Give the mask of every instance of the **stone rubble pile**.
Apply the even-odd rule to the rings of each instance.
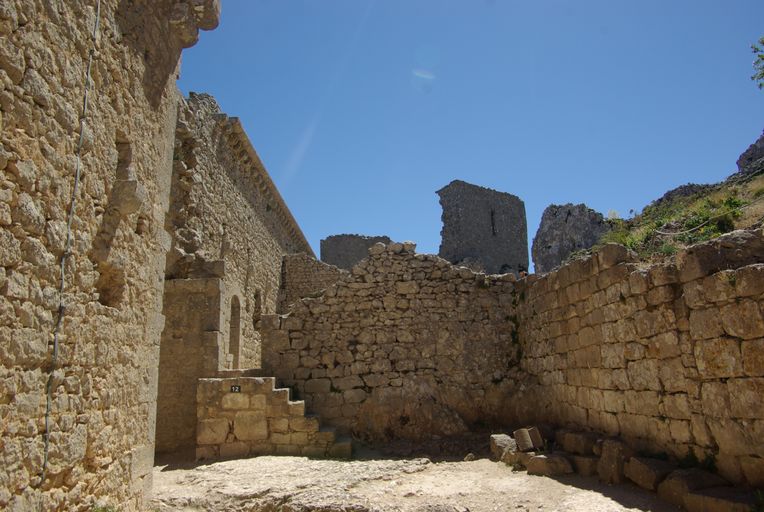
[[[553,441],[548,441],[541,436],[541,429],[534,426],[515,430],[511,435],[502,433],[490,435],[491,459],[510,465],[516,470],[527,470],[528,474],[551,477],[558,477],[574,473],[587,477],[596,477],[602,482],[608,484],[619,484],[632,483],[644,489],[657,493],[662,499],[691,512],[750,512],[758,504],[757,495],[749,489],[734,487],[725,479],[713,472],[696,467],[681,467],[679,463],[668,459],[643,456],[638,454],[620,439],[604,436],[596,432],[560,429],[555,432]]]

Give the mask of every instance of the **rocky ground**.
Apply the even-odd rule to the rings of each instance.
[[[154,492],[150,505],[152,511],[182,511],[355,512],[388,511],[412,512],[583,511],[589,512],[648,511],[673,511],[677,509],[659,500],[655,495],[629,485],[604,486],[595,479],[573,476],[552,479],[515,472],[505,464],[483,459],[467,462],[433,462],[424,458],[401,460],[385,458],[347,461],[315,460],[299,457],[264,457],[203,464],[165,464],[154,467]]]

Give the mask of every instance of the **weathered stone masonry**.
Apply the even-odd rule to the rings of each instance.
[[[0,6],[0,341],[0,508],[12,510],[86,510],[100,497],[125,510],[141,509],[144,492],[151,484],[159,340],[164,321],[161,311],[165,255],[171,243],[163,227],[169,201],[177,96],[174,81],[181,49],[196,42],[198,30],[216,27],[220,6],[214,1],[102,1],[97,46],[94,54],[89,112],[83,134],[82,174],[72,226],[74,242],[66,267],[67,286],[58,365],[53,381],[49,465],[46,481],[38,481],[42,466],[46,385],[51,358],[51,335],[57,318],[59,269],[66,236],[67,213],[71,199],[86,67],[96,15],[95,2],[4,0]]]
[[[492,274],[513,272],[516,276],[528,269],[528,255],[527,226],[524,202],[517,196],[474,185],[455,179],[437,192],[443,209],[442,218],[443,224],[439,254],[443,258],[453,263],[464,265]]]
[[[375,442],[391,438],[421,439],[426,436],[459,433],[479,423],[517,424],[534,421],[578,426],[620,436],[639,450],[682,458],[691,452],[700,460],[713,457],[721,474],[730,480],[761,486],[764,472],[764,409],[761,398],[764,387],[764,317],[764,232],[736,232],[680,253],[677,263],[643,268],[621,246],[609,245],[588,259],[576,261],[544,276],[531,276],[516,282],[509,276],[487,276],[452,266],[436,257],[412,254],[411,248],[400,244],[373,248],[371,256],[321,297],[299,301],[285,317],[264,317],[264,368],[303,394],[309,407],[329,423]]]
[[[214,376],[218,370],[230,368],[252,368],[260,365],[260,334],[253,328],[262,313],[276,313],[282,279],[282,260],[287,254],[300,252],[311,259],[312,251],[300,229],[268,175],[238,120],[224,115],[211,95],[192,93],[187,101],[181,104],[176,134],[170,211],[167,224],[172,237],[172,246],[167,258],[164,311],[167,321],[162,337],[160,356],[156,451],[171,452],[195,447],[197,378]]]
[[[413,254],[414,244],[377,245],[371,249],[372,254],[320,297],[300,300],[286,317],[264,316],[260,324],[264,336],[263,365],[264,374],[275,375],[281,384],[293,387],[309,408],[330,425],[374,441],[396,438],[427,439],[434,435],[448,435],[463,432],[472,424],[490,421],[498,422],[511,419],[502,402],[512,392],[520,371],[518,366],[520,350],[512,309],[514,276],[486,276],[453,266],[437,256]]]

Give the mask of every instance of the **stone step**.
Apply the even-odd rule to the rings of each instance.
[[[200,379],[197,396],[200,414],[204,414],[199,420],[197,434],[197,458],[204,459],[243,457],[268,454],[283,455],[302,455],[307,457],[346,459],[352,457],[352,439],[348,437],[338,438],[336,428],[321,425],[319,415],[306,413],[304,400],[290,400],[290,387],[275,388],[276,379],[272,377],[246,377],[238,376]]]
[[[290,402],[291,392],[289,388],[275,388],[272,393],[274,398],[279,401],[286,403]]]

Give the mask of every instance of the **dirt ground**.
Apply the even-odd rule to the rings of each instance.
[[[150,511],[309,512],[361,512],[384,511],[417,512],[532,512],[576,511],[597,512],[639,511],[674,512],[679,510],[659,500],[657,496],[631,485],[607,486],[599,484],[596,479],[573,476],[556,479],[528,475],[524,472],[515,472],[504,464],[482,459],[469,462],[432,462],[424,458],[403,460],[386,459],[341,461],[286,457],[263,456],[255,458],[212,463],[204,465],[188,464],[157,465],[154,469],[154,488]]]

